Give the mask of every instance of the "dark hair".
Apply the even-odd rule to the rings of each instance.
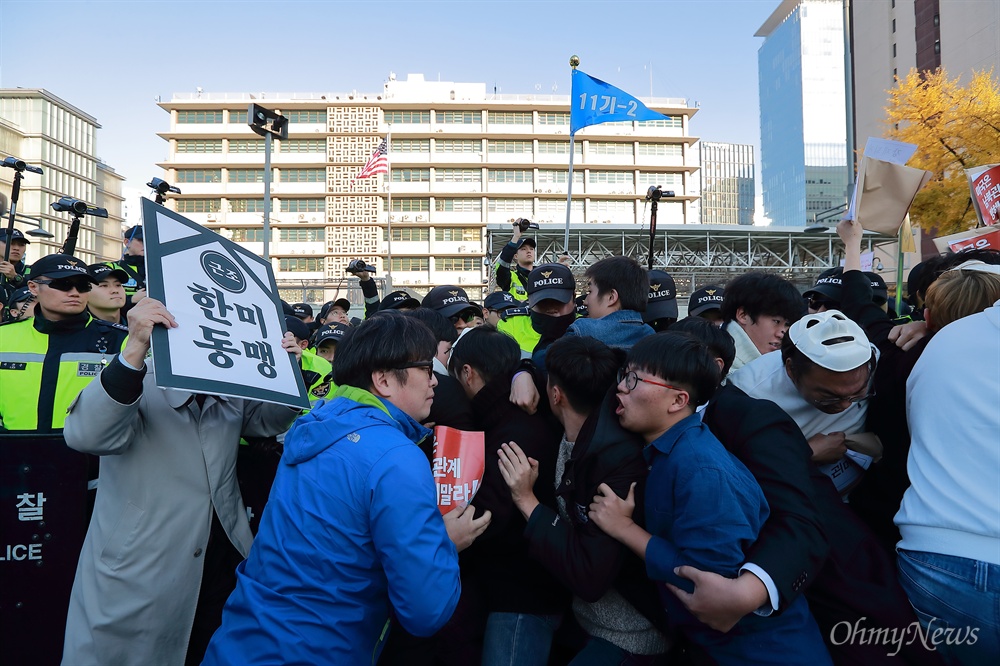
[[[734,339],[726,332],[706,319],[699,316],[690,316],[675,323],[671,328],[671,332],[686,332],[706,344],[715,357],[723,360],[722,376],[727,375],[735,359],[736,353]]]
[[[599,340],[586,336],[572,336],[561,338],[550,345],[546,351],[545,364],[549,379],[554,386],[558,386],[565,394],[570,405],[574,411],[583,414],[589,413],[600,405],[609,389],[615,384],[617,372],[621,364],[618,354]]]
[[[406,384],[407,372],[399,367],[410,362],[426,361],[433,358],[437,349],[437,342],[429,328],[421,322],[411,317],[406,317],[395,311],[377,312],[356,327],[352,328],[338,345],[337,352],[333,365],[333,380],[338,385],[346,385],[367,390],[371,389],[371,373],[383,370],[395,370],[395,378],[402,384]]]
[[[635,260],[629,257],[621,256],[615,256],[600,260],[588,267],[585,272],[585,276],[596,286],[599,294],[604,295],[613,289],[617,291],[622,309],[645,312],[649,289],[649,285],[647,271]]]
[[[754,271],[742,275],[732,280],[725,286],[721,313],[724,320],[735,321],[738,308],[742,308],[754,323],[760,315],[778,315],[793,323],[803,316],[805,310],[802,296],[794,285],[778,275],[759,271]]]
[[[421,307],[413,310],[401,312],[404,316],[416,318],[426,325],[433,333],[437,341],[442,341],[453,343],[458,339],[458,332],[450,321],[443,315],[439,312],[429,308]]]
[[[513,337],[491,328],[476,327],[463,335],[453,347],[449,367],[450,372],[454,377],[465,364],[475,369],[487,384],[494,378],[513,372],[521,361],[520,347]]]
[[[708,346],[688,333],[668,331],[644,338],[633,346],[627,357],[627,365],[653,374],[669,383],[678,384],[689,392],[691,409],[708,402],[714,394],[721,380],[721,373],[713,355]]]
[[[987,264],[995,265],[1000,264],[1000,251],[990,248],[967,250],[933,257],[914,267],[914,272],[919,266],[919,270],[912,285],[908,284],[909,298],[911,305],[916,306],[918,294],[921,299],[925,298],[930,285],[945,272],[967,261],[974,260],[982,261]]]

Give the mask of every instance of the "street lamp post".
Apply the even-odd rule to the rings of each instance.
[[[288,133],[288,119],[276,112],[267,109],[251,102],[248,112],[248,124],[253,131],[265,139],[264,190],[263,248],[263,258],[269,261],[270,218],[271,204],[271,154],[273,137],[277,136],[281,140],[287,139]]]

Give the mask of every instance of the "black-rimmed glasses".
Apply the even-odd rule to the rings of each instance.
[[[419,361],[409,362],[396,367],[395,370],[402,370],[412,368],[422,368],[426,370],[428,380],[432,379],[434,375],[433,366],[433,360],[428,361]]]
[[[619,370],[617,378],[619,384],[624,382],[625,388],[629,391],[634,390],[640,382],[675,390],[684,391],[682,388],[651,380],[639,377],[634,370],[626,371],[624,368]]]

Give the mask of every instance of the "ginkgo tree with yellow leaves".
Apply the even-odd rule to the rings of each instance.
[[[943,68],[933,72],[912,71],[889,91],[889,104],[886,108],[887,137],[917,145],[918,149],[907,165],[931,171],[934,177],[917,195],[910,210],[911,221],[927,230],[935,229],[938,236],[968,229],[976,225],[977,217],[971,202],[968,182],[964,169],[1000,162],[1000,86],[992,70],[974,73],[964,86],[959,78],[950,79]]]

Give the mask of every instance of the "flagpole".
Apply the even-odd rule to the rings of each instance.
[[[575,145],[575,132],[571,128],[569,149],[570,153],[569,160],[568,187],[566,218],[564,237],[564,252],[569,255],[569,238],[570,230],[571,210],[574,169]],[[580,63],[579,57],[574,55],[568,60],[572,70],[571,79]],[[571,125],[572,123],[572,111],[574,100],[571,92],[570,104],[571,108]]]
[[[389,128],[386,139],[387,147],[386,157],[387,161],[387,169],[386,173],[387,181],[387,190],[388,194],[387,205],[387,263],[385,272],[386,288],[386,294],[392,291],[391,260],[392,260],[391,246],[392,242],[391,221],[391,151],[391,124],[389,124]]]

